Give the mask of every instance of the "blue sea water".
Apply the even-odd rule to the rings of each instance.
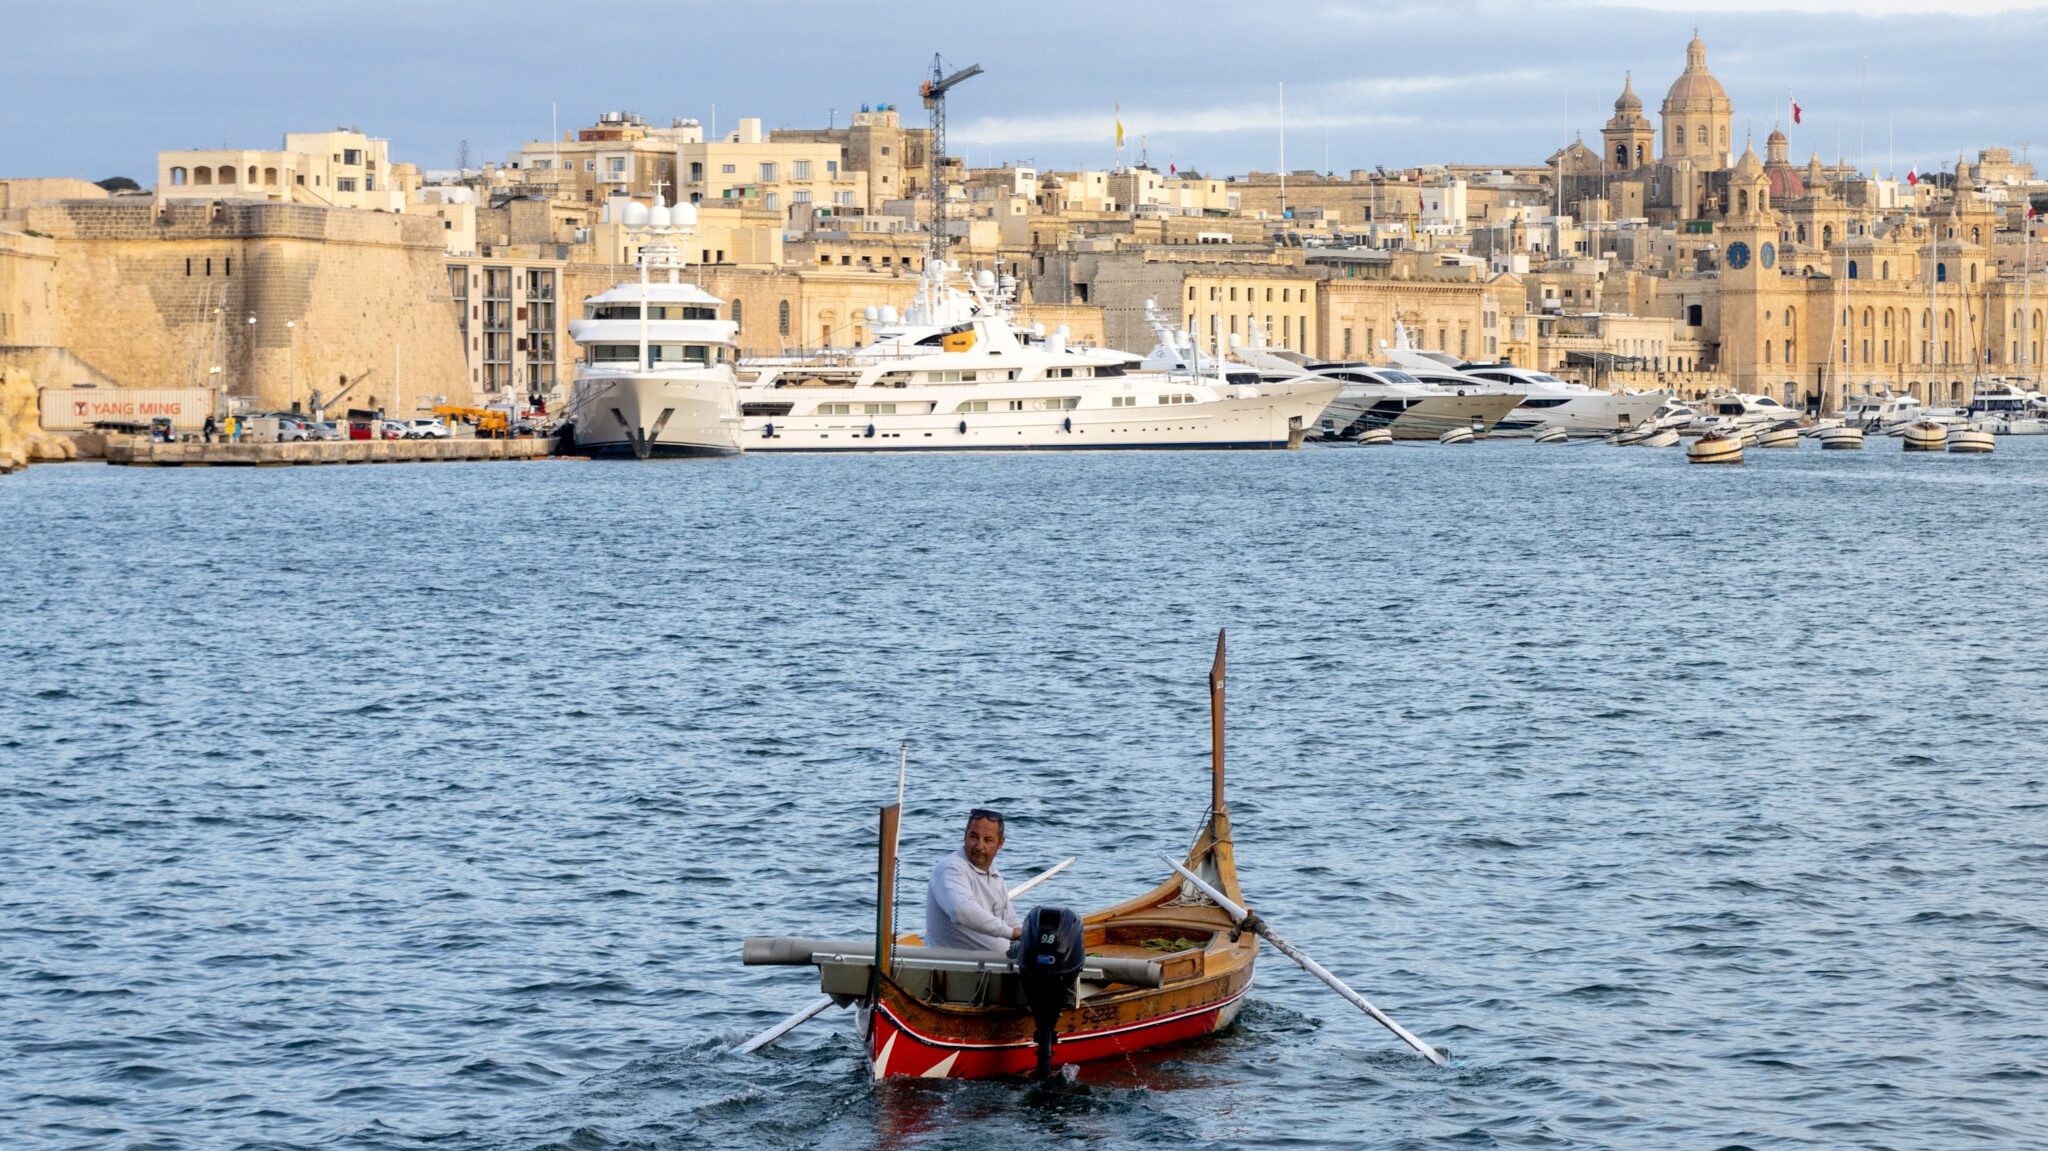
[[[2031,1147],[2048,1141],[2048,762],[2045,750],[2048,444],[2004,439],[1993,457],[1907,456],[1881,439],[1861,453],[1757,452],[1739,469],[1688,468],[1677,451],[1513,444],[1232,454],[1088,454],[156,471],[42,466],[0,482],[0,1146],[29,1148],[1310,1147],[1648,1148]],[[966,806],[1008,811],[1011,878],[1075,854],[1042,898],[1092,908],[1149,888],[1194,832],[1207,799],[1205,674],[1217,627],[1230,629],[1229,782],[1244,889],[1275,926],[1453,1058],[1437,1070],[1269,950],[1234,1031],[1050,1085],[870,1082],[843,1014],[823,1017],[761,1057],[726,1050],[816,993],[803,971],[738,965],[744,934],[858,935],[871,924],[874,818],[910,745],[904,852],[913,876],[951,847]]]

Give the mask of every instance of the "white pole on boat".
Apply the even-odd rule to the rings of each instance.
[[[749,1054],[773,1044],[794,1029],[832,1006],[834,1001],[831,995],[822,995],[795,1013],[734,1049],[734,1054]],[[1052,867],[1009,890],[1008,896],[1013,900],[1055,876],[1075,862],[1077,857],[1068,857]]]
[[[1310,957],[1279,936],[1263,920],[1247,911],[1180,863],[1162,854],[1161,858],[1227,913],[1240,928],[1254,931],[1312,975],[1394,1033],[1401,1040],[1435,1065],[1444,1066],[1446,1061],[1442,1054],[1394,1021]]]

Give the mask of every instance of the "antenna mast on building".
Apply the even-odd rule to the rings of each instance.
[[[930,202],[930,238],[928,248],[928,260],[945,258],[951,239],[945,227],[944,212],[946,201],[942,180],[942,171],[945,152],[946,108],[945,98],[950,89],[983,71],[978,63],[947,75],[939,55],[935,53],[930,78],[921,85],[920,93],[928,113],[930,129],[927,196]]]

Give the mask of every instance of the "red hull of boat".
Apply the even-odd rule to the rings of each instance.
[[[870,1012],[872,1023],[869,1050],[870,1064],[876,1079],[888,1076],[979,1079],[1028,1076],[1036,1073],[1037,1047],[1030,1041],[994,1044],[962,1042],[921,1034],[904,1024],[883,1005]],[[1228,1027],[1250,984],[1228,999],[1137,1023],[1057,1036],[1052,1061],[1055,1067],[1115,1057],[1202,1037]]]

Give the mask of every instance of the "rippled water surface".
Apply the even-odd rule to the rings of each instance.
[[[2004,439],[1993,458],[1909,457],[1881,439],[1863,453],[1761,453],[1738,469],[1687,468],[1679,452],[1517,444],[1235,454],[1100,454],[156,471],[49,465],[0,481],[0,1146],[165,1148],[1177,1147],[2027,1147],[2048,1134],[2048,775],[2044,760],[2047,444]],[[909,741],[906,865],[921,873],[976,802],[1012,813],[1003,863],[1013,878],[1077,854],[1043,897],[1096,907],[1148,888],[1193,833],[1207,798],[1204,672],[1216,627],[1231,629],[1230,784],[1244,888],[1277,926],[1454,1059],[1435,1070],[1269,950],[1249,1009],[1226,1036],[1045,1086],[871,1083],[843,1015],[826,1016],[758,1058],[725,1051],[816,993],[803,970],[740,967],[743,934],[857,935],[872,924],[873,822]]]

